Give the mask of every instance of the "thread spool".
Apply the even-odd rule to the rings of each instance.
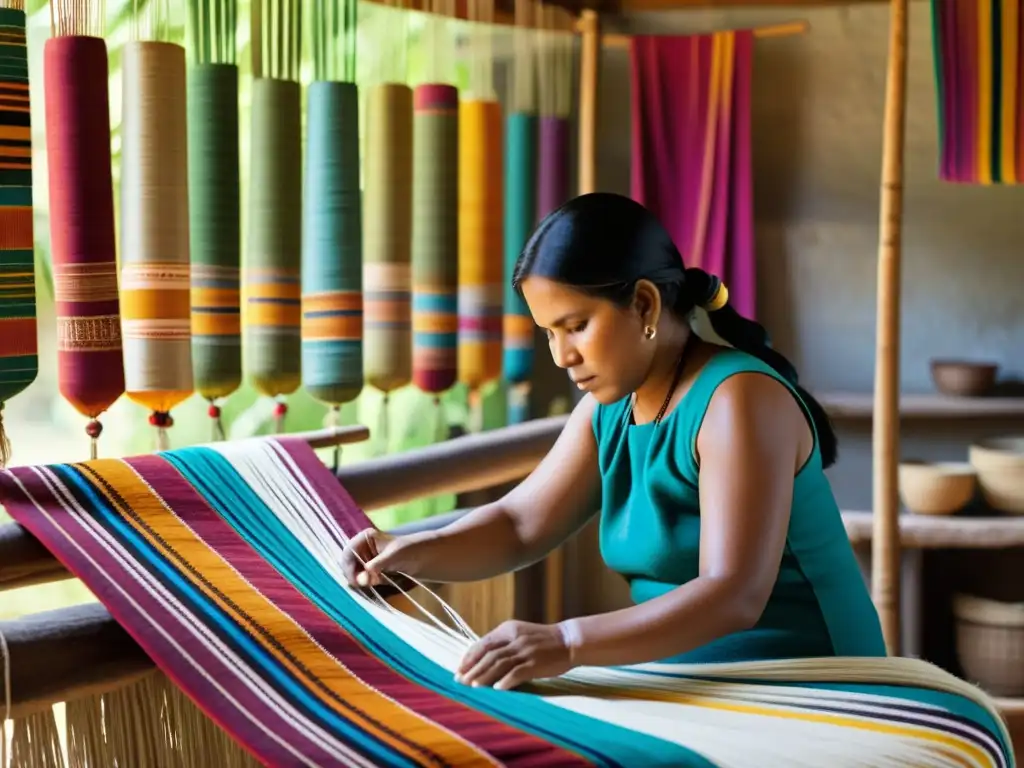
[[[6,465],[10,455],[10,444],[4,429],[2,416],[4,402],[26,389],[36,379],[38,368],[36,301],[34,271],[31,127],[30,120],[28,66],[26,51],[24,10],[1,8],[0,23],[5,33],[5,61],[0,76],[0,86],[5,94],[0,109],[6,133],[0,156],[5,168],[0,184],[0,354],[0,468]]]
[[[335,406],[354,400],[363,388],[363,350],[362,233],[359,153],[359,93],[355,83],[319,81],[310,84],[307,93],[307,145],[303,226],[302,293],[302,369],[305,389],[318,400]]]
[[[158,446],[166,445],[166,430],[173,424],[169,412],[193,392],[191,336],[185,51],[181,46],[165,42],[131,41],[123,48],[122,148],[121,301],[126,390],[130,399],[152,411],[150,422],[158,431]]]
[[[488,100],[469,100],[461,102],[459,117],[459,327],[458,379],[473,391],[501,375],[502,357],[503,198],[502,163],[503,135],[500,103]]]
[[[506,118],[504,221],[504,264],[503,376],[512,387],[509,392],[508,423],[519,423],[528,419],[528,389],[532,371],[533,355],[534,323],[524,300],[511,285],[515,264],[534,227],[537,207],[537,119],[534,114],[512,113]]]
[[[214,403],[238,390],[242,379],[240,268],[241,255],[238,84],[238,69],[234,64],[202,63],[188,68],[189,219],[191,242],[191,303],[192,355],[195,390],[212,405],[209,410],[216,435],[221,436],[220,409]]]
[[[252,83],[252,149],[247,256],[243,271],[245,298],[244,333],[244,368],[257,391],[266,396],[279,398],[294,392],[301,384],[301,303],[302,167],[300,87],[296,81],[258,77]],[[275,414],[281,420],[284,415],[284,403],[280,402]]]
[[[444,84],[425,84],[414,90],[414,137],[412,273],[413,379],[416,386],[424,392],[436,394],[446,391],[455,383],[457,375],[458,323],[458,129],[459,97],[457,88]]]
[[[103,39],[85,36],[61,36],[45,41],[43,66],[49,183],[50,233],[57,332],[58,387],[62,397],[90,421],[86,428],[93,454],[102,428],[98,418],[126,391],[117,274],[112,174],[111,169],[107,47]]]
[[[411,253],[413,144],[412,139],[412,90],[405,85],[389,83],[374,86],[367,96],[367,143],[364,221],[364,270],[363,274],[365,323],[364,371],[367,383],[387,394],[410,382],[412,374],[411,345]]]

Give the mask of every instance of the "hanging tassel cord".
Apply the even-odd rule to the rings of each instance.
[[[209,400],[208,415],[211,420],[211,436],[213,442],[221,442],[226,440],[226,435],[223,424],[221,408],[212,400]]]
[[[340,416],[340,407],[335,405],[330,408],[325,417],[325,428],[335,429],[340,426],[341,419]],[[341,444],[334,445],[332,462],[333,466],[333,473],[336,475],[340,467],[341,459]]]
[[[440,396],[435,396],[433,400],[434,408],[434,428],[433,441],[436,443],[442,442],[448,439],[449,431],[447,420],[446,412]]]
[[[389,403],[389,393],[385,393],[382,400],[378,416],[378,432],[380,436],[379,447],[380,445],[380,455],[386,455],[389,451],[389,421],[388,417]]]
[[[469,410],[468,421],[469,431],[472,433],[478,433],[483,431],[483,399],[478,389],[474,389],[469,392],[468,401]]]
[[[273,414],[275,424],[274,425],[274,430],[276,434],[283,434],[285,430],[285,421],[288,410],[287,402],[279,399],[275,404]]]
[[[4,428],[3,413],[6,402],[0,401],[0,469],[5,468],[11,456],[11,444]]]
[[[156,428],[156,451],[163,451],[169,450],[170,444],[167,430],[173,427],[174,422],[169,412],[155,411],[149,416],[149,423]]]
[[[92,419],[85,427],[85,431],[90,441],[90,460],[96,460],[98,457],[98,441],[103,429],[102,423],[96,419]]]

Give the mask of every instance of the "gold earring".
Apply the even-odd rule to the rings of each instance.
[[[656,328],[651,325],[647,325],[644,329],[644,335],[647,340],[653,340],[656,335]]]

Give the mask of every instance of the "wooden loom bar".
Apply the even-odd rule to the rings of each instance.
[[[904,135],[905,130],[908,28],[908,0],[891,0],[889,51],[886,86],[880,198],[879,242],[877,276],[877,312],[872,465],[873,491],[872,594],[881,622],[889,655],[900,654],[900,550],[898,478],[899,441],[900,313]]]
[[[761,39],[795,36],[804,34],[810,30],[809,21],[801,20],[792,22],[780,23],[753,28],[754,38]],[[633,35],[611,33],[601,35],[601,42],[604,47],[613,48],[629,48]]]
[[[357,463],[339,469],[337,476],[357,503],[365,510],[373,510],[414,499],[445,493],[461,493],[484,489],[521,478],[530,472],[551,447],[565,423],[565,416],[535,420],[503,429],[461,437],[421,449]],[[71,574],[33,537],[19,524],[0,525],[0,591],[70,578]],[[324,431],[309,433],[311,441],[324,438]]]

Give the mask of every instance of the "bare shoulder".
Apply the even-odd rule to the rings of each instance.
[[[744,372],[731,376],[719,385],[712,396],[698,438],[698,450],[703,455],[727,451],[788,453],[787,445],[798,451],[804,442],[804,433],[810,434],[805,417],[793,393],[786,385],[766,374],[755,372]]]

